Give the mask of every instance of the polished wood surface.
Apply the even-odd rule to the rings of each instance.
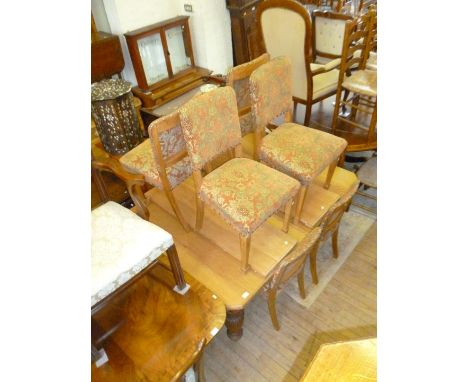
[[[123,70],[125,64],[119,38],[118,36],[103,32],[96,32],[91,34],[91,82],[95,82],[119,73]]]
[[[160,263],[130,287],[116,297],[105,307],[92,316],[93,337],[96,343],[104,348],[110,361],[97,369],[93,363],[91,373],[93,381],[169,381],[187,366],[187,362],[193,359],[201,341],[205,339],[208,344],[225,322],[225,309],[221,300],[213,297],[213,293],[186,272],[185,277],[191,288],[184,296],[173,292],[174,278],[169,270],[168,260],[163,256]]]
[[[254,58],[258,57],[261,53],[257,41],[257,34],[256,13],[257,5],[263,0],[226,0],[226,6],[230,13],[231,23],[231,30],[233,46],[233,57],[234,65],[238,65],[250,61]]]
[[[362,340],[337,343],[336,344],[323,344],[301,380],[303,382],[327,382],[331,381],[340,382],[346,382],[350,381],[357,382],[362,382],[377,381],[377,342],[375,338]]]

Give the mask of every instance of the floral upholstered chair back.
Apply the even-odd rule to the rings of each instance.
[[[291,110],[292,104],[292,71],[291,62],[288,57],[282,56],[274,59],[255,70],[250,77],[250,89],[252,101],[252,114],[256,125],[256,129],[261,130],[277,117]]]
[[[250,76],[254,70],[269,61],[269,55],[265,53],[251,61],[229,69],[227,76],[226,85],[234,88],[236,95],[242,137],[254,131],[254,124],[252,120],[251,107],[252,102],[251,101],[249,81]]]
[[[317,61],[321,60],[332,59],[341,57],[346,21],[353,18],[352,16],[334,12],[324,11],[317,11],[319,10],[313,12],[313,26],[315,33],[313,33],[314,38],[313,39],[315,46],[314,53],[318,56]]]
[[[241,143],[241,133],[237,107],[236,95],[232,87],[227,86],[218,88],[207,93],[202,94],[194,98],[180,108],[180,116],[182,128],[191,162],[194,170],[201,170],[203,166],[209,162],[221,153],[226,152]]]
[[[192,174],[192,169],[189,157],[188,158],[186,146],[180,122],[179,113],[175,112],[166,116],[159,118],[151,123],[148,129],[155,166],[159,174],[162,179],[167,178],[171,189],[178,185]]]

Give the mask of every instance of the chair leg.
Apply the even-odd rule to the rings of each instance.
[[[339,227],[337,227],[337,228],[333,234],[332,237],[333,256],[334,258],[338,258],[339,254],[338,245],[338,235]]]
[[[296,121],[297,111],[297,105],[298,103],[294,101],[293,104],[293,122]]]
[[[294,223],[297,224],[299,223],[306,195],[308,187],[303,185],[302,185],[298,194],[294,220]]]
[[[282,231],[286,233],[288,232],[289,228],[289,224],[291,213],[293,201],[295,199],[291,198],[287,203],[285,207],[285,215],[284,217]]]
[[[190,226],[188,224],[184,218],[181,211],[180,210],[177,203],[171,190],[164,189],[164,191],[169,202],[174,212],[180,223],[186,232],[190,232],[191,230]]]
[[[351,111],[350,118],[351,121],[355,121],[357,112],[357,108],[359,105],[360,101],[360,97],[358,94],[354,94],[352,105],[355,107],[351,107]]]
[[[198,231],[202,228],[203,224],[204,216],[204,203],[197,194],[196,196],[196,221],[195,230]]]
[[[273,325],[276,330],[280,330],[280,325],[277,317],[276,306],[276,295],[277,293],[276,289],[272,289],[274,290],[269,290],[268,295],[268,307],[271,319]]]
[[[318,283],[317,267],[316,260],[318,248],[320,246],[316,245],[314,249],[311,251],[310,256],[310,269],[313,283],[317,285]]]
[[[340,159],[341,158],[338,158],[330,164],[329,167],[327,174],[326,180],[324,184],[324,189],[329,189],[332,178],[335,170]]]
[[[342,90],[341,86],[338,86],[337,92],[336,94],[335,105],[333,115],[332,125],[331,132],[333,134],[335,134],[337,126],[337,123],[340,105],[341,103],[341,94]]]
[[[298,274],[297,276],[299,292],[302,299],[305,299],[306,295],[305,291],[304,276],[304,265],[301,270]]]
[[[171,269],[175,279],[177,286],[180,290],[184,290],[186,287],[186,283],[183,272],[175,245],[174,244],[166,250],[166,253],[168,257],[170,263]]]
[[[241,260],[241,268],[243,272],[247,272],[249,268],[249,258],[251,239],[251,235],[247,236],[239,235],[240,239]]]
[[[312,107],[312,102],[306,104],[306,108],[304,122],[304,126],[309,127],[310,127],[310,123]]]

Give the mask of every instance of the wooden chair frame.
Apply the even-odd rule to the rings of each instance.
[[[294,225],[299,223],[305,199],[307,193],[308,185],[302,185],[302,183],[296,200],[296,207],[294,217]],[[254,132],[254,159],[258,161],[260,157],[260,150],[262,139],[266,136],[265,127],[267,126],[256,126]],[[334,172],[338,164],[343,160],[344,156],[342,155],[329,165],[326,179],[323,185],[324,189],[329,189],[330,185]],[[293,110],[291,106],[281,112],[284,116],[284,123],[293,122]]]
[[[199,196],[203,179],[202,170],[193,170],[193,176],[196,192],[196,219],[195,230],[198,231],[202,229],[204,217],[204,209],[205,203],[201,200]],[[239,234],[241,254],[241,268],[245,273],[249,268],[249,258],[251,242],[251,235],[246,236]],[[288,232],[289,228],[289,223],[294,197],[286,204],[282,229],[283,232]],[[230,155],[229,159],[236,158],[242,158],[242,145],[240,144],[231,149],[227,150]]]
[[[261,18],[264,11],[273,8],[283,8],[294,12],[300,15],[304,21],[306,30],[304,44],[305,69],[307,84],[307,97],[304,99],[293,96],[294,106],[294,112],[296,109],[297,103],[304,104],[306,108],[304,123],[305,126],[309,126],[311,117],[312,105],[334,95],[337,91],[333,90],[313,100],[313,77],[317,75],[322,74],[337,68],[339,64],[313,73],[311,72],[310,64],[314,62],[313,58],[315,55],[312,44],[313,38],[312,33],[313,33],[311,17],[306,8],[300,3],[294,0],[269,0],[260,3],[257,9],[256,18],[256,22],[259,27],[258,30],[258,45],[264,53],[266,51],[266,47],[264,41],[263,31],[261,25]]]
[[[137,213],[142,219],[149,220],[149,212],[146,206],[146,200],[142,188],[147,184],[143,176],[130,173],[125,170],[113,160],[107,159],[98,160],[92,159],[91,164],[93,169],[100,172],[102,171],[109,172],[114,174],[125,183],[130,196],[137,208]]]
[[[276,297],[278,292],[292,277],[297,276],[298,285],[301,297],[305,299],[304,271],[307,255],[316,257],[322,231],[322,228],[317,227],[310,231],[301,242],[296,245],[292,252],[281,261],[274,272],[265,285],[264,289],[268,296],[268,307],[273,326],[277,331],[281,328],[277,317],[276,304]]]
[[[247,63],[242,64],[232,68],[228,71],[226,81],[226,86],[230,86],[234,88],[235,81],[239,81],[244,79],[249,78],[253,71],[270,60],[270,57],[268,53],[263,53],[262,55]],[[238,110],[238,114],[239,118],[251,112],[251,105]]]
[[[160,134],[173,128],[180,123],[179,113],[177,112],[161,119],[157,119],[151,123],[148,129],[148,133],[150,138],[154,156],[155,163],[161,180],[163,190],[176,216],[186,232],[192,231],[189,225],[186,221],[173,195],[172,188],[167,176],[167,168],[175,164],[187,156],[188,154],[186,149],[182,150],[177,153],[166,158],[163,155],[160,142]]]
[[[321,231],[320,242],[323,242],[331,236],[332,240],[333,257],[337,259],[339,255],[338,242],[338,237],[341,220],[344,214],[349,208],[352,198],[356,193],[360,184],[356,182],[345,195],[330,208],[321,220],[320,225]],[[310,253],[310,268],[312,279],[314,284],[318,284],[318,280],[316,259],[317,251]]]
[[[375,16],[375,10],[372,9],[360,19],[360,23],[356,20],[349,20],[346,24],[339,78],[332,124],[332,133],[336,134],[337,125],[338,119],[345,123],[367,131],[367,141],[359,144],[349,145],[346,150],[348,152],[371,150],[377,149],[376,129],[377,117],[377,98],[373,99],[370,97],[358,94],[354,94],[350,100],[347,100],[347,92],[342,85],[345,77],[350,75],[353,68],[357,63],[357,70],[365,70],[369,52],[373,45],[372,40],[373,39],[372,32],[374,30]],[[357,111],[372,115],[368,128],[356,122],[355,118]],[[351,109],[351,114],[349,119],[343,116],[339,115],[339,107],[349,106]],[[345,96],[343,100],[341,98],[341,93],[345,90]],[[359,56],[354,55],[358,51],[362,51]]]

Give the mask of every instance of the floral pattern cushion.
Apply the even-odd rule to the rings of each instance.
[[[150,139],[148,139],[121,157],[120,162],[125,169],[131,173],[140,174],[145,177],[146,182],[159,189],[162,189],[162,182],[154,158]],[[188,156],[166,169],[167,176],[172,189],[192,175],[192,169],[190,159]],[[175,147],[176,145],[171,146]]]
[[[259,226],[297,194],[300,186],[298,181],[258,162],[244,158],[236,158],[227,162],[203,178],[200,193],[200,198],[209,205],[224,219],[243,235],[247,236],[256,230]]]
[[[234,89],[230,87],[221,87],[195,97],[180,108],[180,116],[182,128],[188,151],[194,169],[201,170],[204,165],[216,156],[241,143],[241,133],[236,100]]]
[[[141,218],[131,211],[114,202],[108,202],[92,211],[91,218],[91,307],[117,289],[148,266],[174,244],[172,235],[155,225]]]
[[[261,127],[265,126],[274,119],[291,108],[292,102],[292,78],[291,63],[290,58],[284,57],[278,57],[263,65],[254,71],[250,78],[250,90],[252,102],[252,111],[256,126]]]
[[[260,160],[267,165],[280,171],[300,181],[302,185],[307,185],[329,165],[340,156],[347,146],[346,140],[336,136],[314,129],[293,123],[284,123],[267,136],[263,138],[260,150]]]

